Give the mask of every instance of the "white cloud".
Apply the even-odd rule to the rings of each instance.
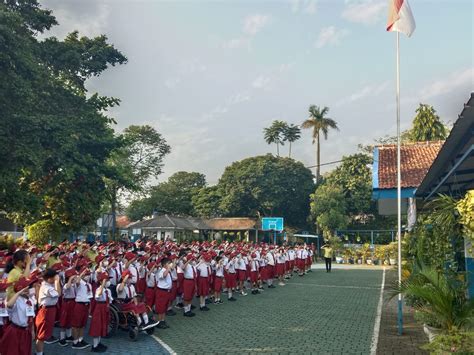
[[[301,11],[303,13],[312,15],[316,13],[317,9],[317,0],[290,0],[291,10],[293,13],[297,13]]]
[[[420,91],[420,98],[423,100],[429,99],[438,96],[447,94],[452,92],[461,87],[466,87],[466,90],[474,90],[474,67],[465,69],[457,71],[448,76],[448,77],[437,80],[424,87]]]
[[[270,16],[266,15],[254,14],[256,15],[250,15],[245,18],[243,22],[243,33],[248,35],[250,36],[254,36],[262,29],[269,22]]]
[[[237,38],[229,40],[223,43],[223,48],[230,49],[236,49],[245,48],[250,49],[250,40],[249,38],[241,37],[239,38]]]
[[[329,26],[324,28],[321,30],[315,43],[315,48],[321,48],[327,45],[332,45],[334,46],[340,44],[341,40],[348,35],[348,31],[344,29],[339,29],[333,26]]]
[[[354,1],[346,1],[346,5],[342,13],[342,17],[347,20],[351,22],[360,23],[366,25],[373,25],[377,23],[382,19],[386,12],[387,5],[387,1],[375,0],[358,0]]]
[[[367,98],[372,98],[378,96],[387,90],[389,86],[390,82],[385,80],[384,82],[377,84],[372,84],[366,85],[360,89],[336,103],[336,106],[340,106],[346,104],[351,103]]]
[[[272,78],[261,75],[260,75],[252,82],[252,87],[258,89],[266,89],[271,81],[271,79]]]
[[[232,105],[238,104],[243,102],[250,101],[251,96],[248,93],[242,92],[231,96],[227,101],[227,104]]]
[[[207,71],[207,66],[201,62],[198,58],[191,58],[193,59],[183,60],[178,63],[177,75],[175,77],[171,77],[166,80],[164,84],[167,88],[173,89],[180,85],[185,77],[198,73],[202,73]]]

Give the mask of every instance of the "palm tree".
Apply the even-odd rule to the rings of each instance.
[[[301,130],[298,125],[290,124],[285,129],[283,133],[284,137],[284,140],[289,142],[289,158],[291,158],[291,151],[292,143],[300,139],[301,135]]]
[[[320,134],[322,133],[325,140],[327,140],[328,132],[330,128],[334,129],[339,130],[338,126],[336,121],[326,116],[330,108],[325,107],[321,110],[319,106],[311,105],[309,108],[309,118],[304,121],[301,127],[305,129],[312,129],[313,145],[316,141],[317,148],[316,165],[316,182],[318,182],[320,177]]]
[[[282,121],[277,120],[273,121],[271,126],[267,128],[264,128],[264,138],[267,144],[271,144],[275,143],[277,146],[277,156],[279,156],[279,147],[280,145],[284,145],[284,133],[286,129],[287,125],[287,123],[283,121]]]

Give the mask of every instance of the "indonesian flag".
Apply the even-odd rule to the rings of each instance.
[[[411,10],[407,0],[389,0],[389,13],[387,27],[387,31],[397,31],[403,33],[409,37],[414,31],[416,27],[415,21]]]

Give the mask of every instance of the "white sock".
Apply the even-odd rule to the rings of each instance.
[[[202,309],[205,305],[205,302],[201,303],[200,302],[200,306]]]
[[[148,316],[146,313],[143,313],[142,316],[145,323],[146,324],[148,324],[149,321]]]
[[[83,337],[79,337],[78,341],[79,339],[79,342],[82,342],[83,341]]]
[[[190,304],[185,307],[186,312],[190,312],[191,310],[191,305]]]
[[[94,348],[97,347],[100,342],[100,337],[94,337],[93,340],[93,346]]]
[[[66,332],[64,330],[60,330],[60,340],[61,340],[65,339],[66,335]]]
[[[137,325],[140,326],[142,322],[141,317],[139,316],[137,316]]]
[[[232,298],[232,291],[229,291],[228,293],[228,297],[229,299]]]
[[[36,352],[36,355],[43,355],[43,352]]]
[[[71,337],[72,335],[72,328],[68,328],[67,330],[66,328],[66,335],[67,337]]]

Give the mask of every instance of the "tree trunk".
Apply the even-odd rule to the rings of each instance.
[[[289,158],[291,158],[291,142],[289,142]]]
[[[279,158],[279,143],[278,142],[276,143],[277,147],[277,155]]]
[[[316,175],[316,183],[318,183],[320,179],[320,136],[319,131],[316,137],[317,146],[317,150]]]

